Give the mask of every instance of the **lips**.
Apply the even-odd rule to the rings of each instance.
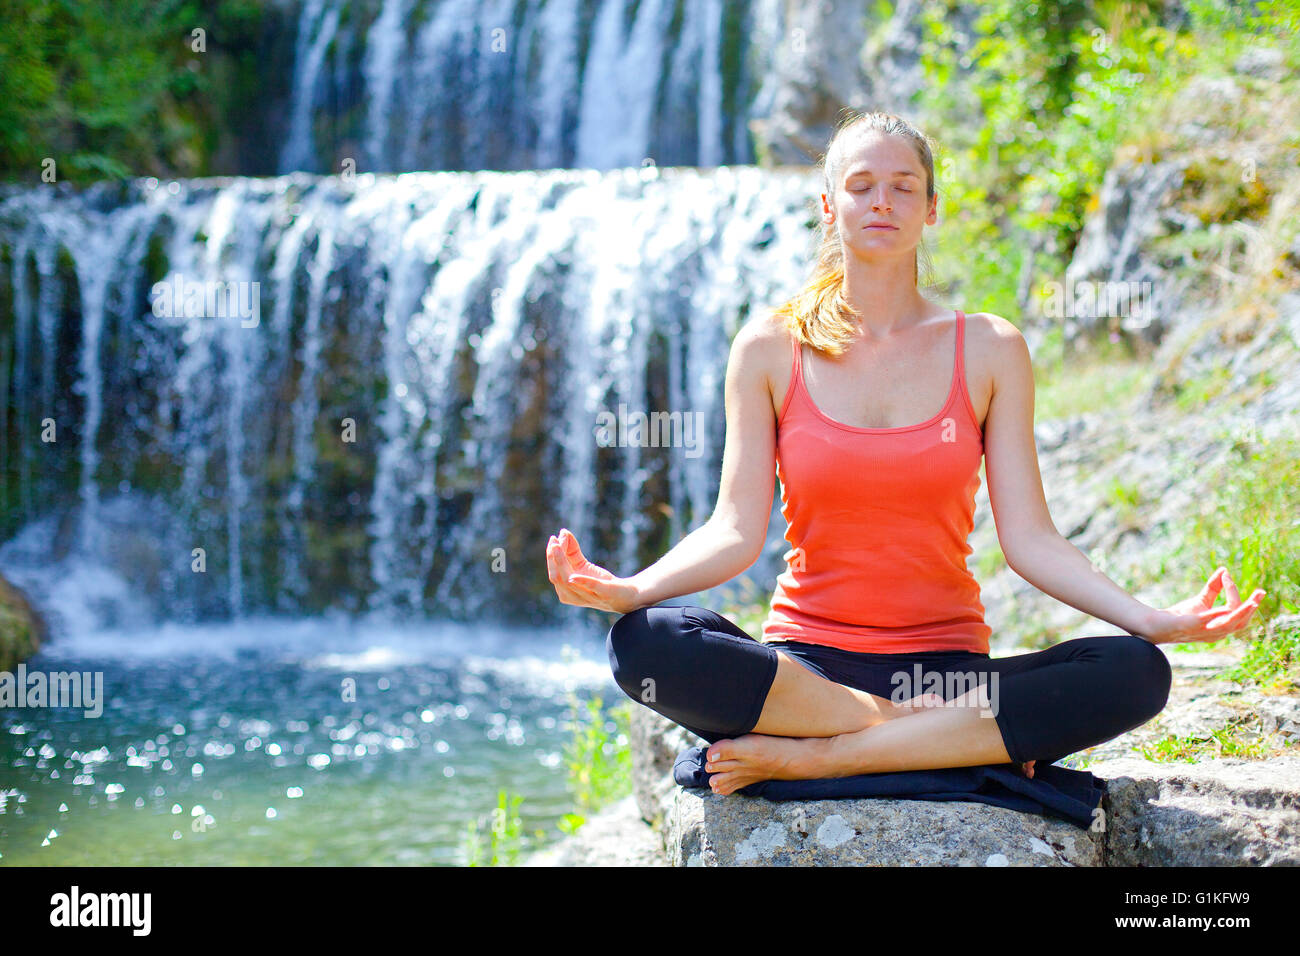
[[[873,223],[864,228],[871,229],[896,230],[898,227],[892,225],[881,223]]]

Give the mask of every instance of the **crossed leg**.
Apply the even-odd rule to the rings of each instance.
[[[978,687],[948,702],[931,703],[907,713],[908,720],[885,720],[830,736],[778,736],[762,729],[762,719],[751,733],[714,742],[708,747],[705,770],[711,773],[710,788],[723,795],[765,779],[811,779],[848,776],[865,773],[1014,763],[996,721],[980,715],[986,702]],[[798,702],[795,696],[777,702],[777,713]],[[1034,759],[1020,762],[1025,773],[1031,776]]]
[[[761,780],[838,777],[866,773],[1016,763],[1031,777],[1035,760],[1052,761],[1110,739],[1147,721],[1165,707],[1171,683],[1171,669],[1162,651],[1140,637],[1128,634],[1074,639],[1040,651],[994,659],[974,659],[975,671],[964,671],[965,661],[941,669],[979,679],[979,684],[936,707],[925,708],[906,720],[891,720],[828,737],[768,737],[761,718],[753,732],[710,744],[705,767],[715,792],[726,794]],[[774,701],[778,713],[796,704],[792,698]]]
[[[781,651],[755,641],[731,621],[705,608],[657,605],[626,614],[609,631],[608,649],[617,682],[633,700],[647,683],[651,693],[639,701],[710,741],[707,766],[715,792],[728,793],[759,780],[819,778],[875,772],[1018,763],[1031,775],[1034,760],[1053,760],[1113,737],[1146,721],[1164,706],[1169,686],[1169,666],[1159,649],[1132,635],[1078,639],[1036,652],[997,659],[977,658],[980,668],[1005,678],[1002,715],[991,720],[979,687],[943,703],[921,696],[908,707],[866,690],[829,680]]]

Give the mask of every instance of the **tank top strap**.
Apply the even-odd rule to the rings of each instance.
[[[959,384],[965,385],[965,375],[963,355],[964,351],[964,337],[965,315],[962,310],[956,310],[956,354],[954,367],[956,371]]]
[[[784,420],[787,411],[790,406],[801,383],[801,349],[799,340],[794,330],[788,330],[792,349],[792,360],[790,382],[777,420],[778,424]]]
[[[966,409],[967,415],[982,439],[983,433],[983,427],[980,423],[970,399],[964,360],[964,339],[966,316],[963,310],[956,310],[956,353],[954,367],[955,388],[959,391],[959,401],[961,406]]]

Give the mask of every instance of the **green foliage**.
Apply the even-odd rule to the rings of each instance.
[[[1136,482],[1122,482],[1117,478],[1113,478],[1107,492],[1107,500],[1115,507],[1130,513],[1137,507],[1141,499],[1141,488]]]
[[[959,13],[970,6],[957,0],[927,0],[922,9],[925,80],[916,104],[933,127],[944,131],[936,153],[936,188],[940,191],[941,242],[935,258],[939,271],[962,276],[962,296],[982,309],[1013,317],[1029,306],[1022,295],[1049,278],[1060,281],[1106,171],[1123,142],[1147,142],[1162,131],[1159,117],[1192,76],[1222,74],[1240,52],[1263,37],[1295,58],[1295,3],[1268,3],[1250,6],[1214,0],[1185,4],[1188,16],[1181,25],[1161,18],[1166,5],[1158,0],[1063,0],[1054,4],[999,0],[980,5],[969,39],[959,35]]]
[[[1040,385],[1036,382],[1035,405],[1035,421],[1040,423],[1086,413],[1115,412],[1151,385],[1154,375],[1148,362],[1137,359],[1107,359],[1089,355],[1054,365],[1049,361],[1039,363],[1035,356],[1035,376],[1045,379]]]
[[[480,820],[471,820],[467,825],[467,832],[461,844],[467,866],[483,866],[515,865],[523,847],[523,823],[518,811],[523,797],[509,795],[506,789],[499,789],[498,802],[490,815],[490,821],[484,828]]]
[[[569,695],[572,735],[564,749],[568,788],[574,800],[576,810],[561,817],[556,827],[565,835],[574,835],[585,823],[589,815],[631,792],[631,753],[629,745],[631,700],[605,709],[601,697],[594,696],[583,703],[571,691]],[[534,830],[531,841],[526,835],[519,809],[523,797],[510,795],[503,789],[498,792],[498,803],[487,821],[475,819],[468,822],[462,841],[462,852],[468,866],[514,865],[529,842],[545,840],[545,831]]]
[[[997,573],[1007,567],[1005,557],[1000,546],[995,544],[975,555],[975,574],[981,581],[992,577]]]
[[[1231,380],[1231,369],[1225,366],[1214,366],[1203,373],[1197,378],[1185,383],[1179,383],[1175,397],[1175,404],[1182,412],[1191,413],[1197,411],[1225,392]]]
[[[86,181],[140,175],[196,175],[205,172],[206,154],[224,90],[209,79],[208,62],[224,44],[239,49],[261,22],[265,5],[246,0],[227,0],[214,4],[190,0],[50,0],[39,3],[0,0],[0,170],[9,180],[40,181],[44,161],[54,159],[57,180]],[[196,51],[192,30],[204,29],[204,51]]]
[[[1197,593],[1218,566],[1228,567],[1243,599],[1258,587],[1267,592],[1249,627],[1218,642],[1184,645],[1191,650],[1208,650],[1255,635],[1246,648],[1243,660],[1226,676],[1239,682],[1254,681],[1264,686],[1284,690],[1300,686],[1300,640],[1295,631],[1269,637],[1261,623],[1279,614],[1300,613],[1300,521],[1294,510],[1294,489],[1300,481],[1300,441],[1287,437],[1257,443],[1246,432],[1231,443],[1219,461],[1196,464],[1198,486],[1206,490],[1193,509],[1182,517],[1178,529],[1181,535],[1156,568],[1147,569],[1146,579],[1168,581],[1179,599]]]
[[[1243,683],[1254,682],[1266,691],[1291,692],[1300,687],[1300,630],[1292,629],[1271,637],[1265,636],[1251,643],[1241,661],[1226,674],[1227,678]]]
[[[1285,739],[1274,735],[1259,735],[1248,733],[1239,722],[1230,726],[1203,733],[1183,736],[1170,735],[1152,743],[1140,745],[1137,749],[1145,759],[1160,762],[1180,761],[1193,763],[1204,759],[1237,758],[1260,759],[1271,756],[1287,746]]]
[[[929,80],[922,104],[954,140],[944,146],[951,162],[944,163],[948,210],[963,224],[954,247],[962,250],[963,266],[973,265],[972,290],[991,309],[1014,316],[1019,308],[1015,297],[1024,255],[1033,250],[1036,274],[1060,275],[1073,248],[1088,203],[1112,157],[1114,149],[1135,118],[1134,102],[1151,91],[1141,83],[1165,54],[1168,33],[1154,25],[1156,4],[1126,4],[1122,34],[1117,13],[1085,0],[1035,5],[1006,0],[981,5],[970,49],[963,53],[950,21],[958,3],[940,0],[926,4],[925,61]]]
[[[1198,511],[1191,516],[1186,545],[1188,551],[1201,554],[1207,573],[1220,565],[1229,567],[1243,597],[1258,586],[1269,592],[1259,610],[1263,615],[1300,612],[1300,521],[1294,509],[1294,490],[1300,482],[1300,444],[1293,438],[1281,438],[1256,445],[1241,440],[1228,449],[1223,463],[1206,479],[1209,492]]]
[[[561,831],[574,833],[586,821],[586,815],[631,792],[630,718],[632,701],[624,701],[604,711],[602,697],[594,696],[582,704],[574,694],[569,693],[572,735],[565,748],[565,763],[568,774],[568,785],[578,812],[567,815],[560,824]]]

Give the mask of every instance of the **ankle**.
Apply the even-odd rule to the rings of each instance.
[[[796,758],[792,759],[786,769],[797,779],[817,779],[838,776],[836,769],[836,743],[838,736],[816,737],[805,738]]]
[[[842,734],[825,739],[824,749],[819,755],[819,762],[822,768],[820,776],[831,777],[843,777],[875,772],[868,764],[867,755],[867,741],[874,738],[875,731],[871,726],[862,730]]]

